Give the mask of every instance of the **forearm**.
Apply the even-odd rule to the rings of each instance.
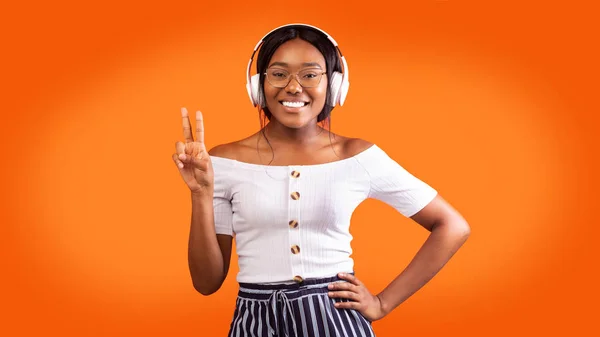
[[[191,225],[189,238],[188,257],[189,268],[194,286],[199,292],[205,295],[212,293],[218,289],[224,280],[224,263],[222,254],[217,240],[214,223],[214,213],[212,197],[192,195],[192,208]]]
[[[435,276],[463,244],[469,236],[470,230],[466,222],[461,219],[455,219],[442,222],[434,226],[428,238],[404,271],[389,284],[381,293],[377,295],[380,299],[383,310],[386,314],[390,312],[422,287]]]

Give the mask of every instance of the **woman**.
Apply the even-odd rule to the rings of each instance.
[[[192,214],[189,248],[189,266],[194,286],[203,295],[212,294],[220,288],[228,273],[233,237],[235,237],[240,270],[237,276],[240,288],[229,336],[375,336],[370,322],[383,318],[431,279],[469,237],[470,228],[461,215],[439,196],[436,190],[410,174],[378,147],[364,140],[335,135],[320,125],[329,121],[333,106],[343,104],[348,87],[348,69],[335,40],[316,27],[304,25],[286,25],[272,31],[258,44],[257,74],[248,80],[249,97],[270,122],[259,131],[245,139],[215,147],[208,152],[205,147],[202,113],[196,112],[196,140],[194,140],[186,108],[182,109],[185,143],[178,142],[173,159],[191,192]],[[385,202],[430,231],[430,235],[407,268],[380,293],[374,296],[353,273],[349,230],[350,218],[355,208],[368,197]]]

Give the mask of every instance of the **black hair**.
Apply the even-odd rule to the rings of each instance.
[[[310,43],[318,49],[324,57],[326,65],[326,71],[328,82],[328,86],[326,92],[326,102],[322,110],[317,117],[317,122],[321,122],[326,120],[330,120],[330,114],[334,107],[329,105],[331,93],[329,86],[331,82],[333,71],[342,72],[340,61],[336,48],[326,35],[320,31],[310,27],[299,25],[293,25],[284,27],[273,32],[266,36],[258,54],[256,65],[259,76],[259,94],[262,100],[264,100],[264,94],[263,89],[265,78],[265,72],[275,51],[284,43],[295,38],[299,38]],[[271,120],[272,114],[265,105],[262,109],[267,119]]]

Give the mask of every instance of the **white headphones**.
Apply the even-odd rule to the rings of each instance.
[[[247,70],[247,82],[246,86],[251,102],[255,107],[259,104],[263,107],[266,105],[259,93],[259,78],[260,74],[250,75],[251,65],[255,54],[258,49],[263,43],[265,38],[273,32],[279,29],[290,26],[300,26],[309,27],[317,30],[324,34],[336,48],[343,66],[343,73],[341,73],[334,71],[331,78],[329,80],[329,85],[331,100],[327,103],[331,106],[334,106],[338,104],[342,106],[346,98],[349,87],[349,73],[347,63],[338,46],[336,41],[324,31],[316,27],[305,24],[296,23],[294,24],[289,24],[275,28],[263,37],[257,44],[248,63]]]

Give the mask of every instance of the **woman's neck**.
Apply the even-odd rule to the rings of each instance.
[[[307,125],[301,128],[290,128],[285,126],[274,120],[273,120],[265,126],[265,134],[270,142],[285,143],[299,145],[309,145],[319,140],[324,129],[316,123]]]

